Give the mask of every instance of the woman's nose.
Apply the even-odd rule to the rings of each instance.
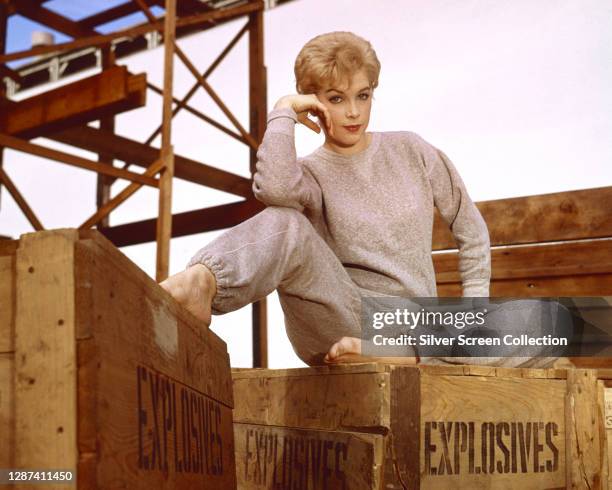
[[[355,118],[359,117],[359,111],[356,105],[357,104],[352,103],[347,109],[346,116],[349,118]]]

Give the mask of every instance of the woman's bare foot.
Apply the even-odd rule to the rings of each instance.
[[[160,285],[184,307],[197,318],[209,326],[211,322],[211,306],[213,299],[216,294],[216,280],[214,275],[207,267],[202,264],[197,264],[189,268],[168,278],[160,283]]]
[[[326,363],[353,363],[376,362],[391,364],[413,365],[418,363],[418,358],[412,357],[381,357],[365,356],[361,354],[362,340],[358,338],[348,337],[343,337],[331,347],[324,359]]]

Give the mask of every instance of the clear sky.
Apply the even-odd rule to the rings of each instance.
[[[294,92],[293,60],[304,43],[317,34],[337,30],[352,30],[371,41],[382,63],[381,81],[375,93],[370,131],[411,130],[443,150],[453,161],[475,201],[582,189],[612,185],[612,14],[609,0],[514,0],[510,2],[485,0],[298,0],[265,12],[265,52],[268,80],[268,101],[270,108],[279,97]],[[90,172],[59,165],[13,151],[5,151],[5,168],[47,228],[76,227],[95,211],[95,176]],[[248,150],[228,137],[182,111],[173,122],[173,143],[178,154],[243,175],[248,176]],[[248,122],[247,45],[244,39],[208,80],[244,125]],[[246,308],[213,319],[213,329],[227,341],[234,366],[250,366],[250,308]],[[178,41],[196,65],[204,69],[243,25],[242,19]],[[117,133],[142,142],[161,121],[160,98],[149,91],[147,107],[117,116]],[[237,200],[235,196],[174,179],[173,213],[197,209]],[[271,367],[300,366],[284,333],[282,313],[274,294],[269,301]],[[112,225],[153,217],[157,210],[157,191],[143,188],[113,213]],[[196,250],[219,234],[211,232],[171,241],[171,272],[180,272]],[[0,210],[0,233],[16,237],[32,229],[4,188]],[[121,60],[134,73],[147,72],[148,79],[161,85],[163,55],[159,48]],[[122,252],[153,277],[156,252],[152,244],[122,248]],[[321,144],[321,137],[300,126],[296,132],[297,155],[305,155]],[[202,90],[191,100],[194,108],[231,125]],[[195,81],[177,60],[174,93],[180,98]],[[64,3],[67,15],[79,18],[83,13],[73,9],[92,0],[56,0],[45,4],[51,8]],[[93,159],[97,156],[39,139],[35,142],[62,149]],[[113,185],[114,194],[124,188],[125,181]],[[371,192],[384,192],[374,182]]]

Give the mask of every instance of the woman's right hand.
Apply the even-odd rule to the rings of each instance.
[[[288,95],[279,99],[274,108],[276,109],[283,108],[290,108],[294,110],[298,117],[298,121],[317,133],[321,132],[321,126],[308,117],[309,114],[319,117],[319,121],[324,121],[330,135],[333,135],[332,121],[328,110],[323,103],[320,102],[316,95],[312,94],[297,94],[295,95]]]

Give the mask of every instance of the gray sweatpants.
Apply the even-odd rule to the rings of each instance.
[[[272,206],[227,231],[197,252],[188,263],[187,268],[199,262],[212,271],[217,280],[217,293],[213,301],[212,310],[214,314],[228,313],[263,298],[277,289],[284,315],[287,335],[298,357],[309,365],[323,365],[323,358],[333,344],[344,336],[361,337],[361,298],[365,296],[385,296],[359,287],[351,279],[338,258],[304,215],[293,208]],[[540,366],[548,364],[550,360],[534,358],[531,351],[529,357],[489,358],[448,358],[441,356],[422,360],[428,363],[457,363],[490,364],[502,366]],[[404,347],[402,355],[411,356],[415,354],[411,347]],[[522,310],[534,306],[526,302]],[[495,314],[504,315],[503,311],[496,310]]]

